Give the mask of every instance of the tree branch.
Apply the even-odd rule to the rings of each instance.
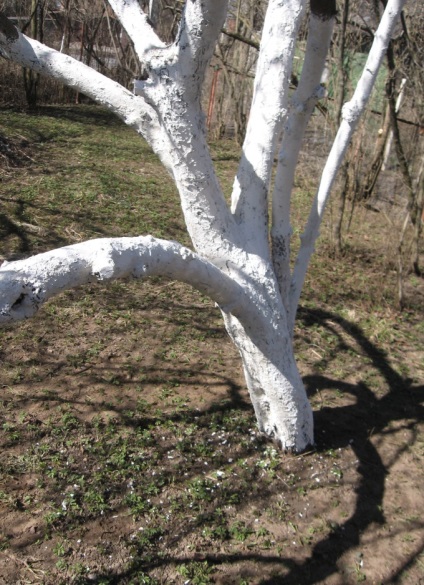
[[[81,92],[100,103],[107,106],[127,123],[138,128],[142,122],[139,118],[131,119],[130,114],[134,109],[134,102],[141,102],[140,98],[136,97],[122,86],[69,56],[54,50],[20,33],[13,23],[0,13],[0,50],[2,56],[36,72],[49,76]],[[150,109],[146,104],[144,113],[147,119],[150,113]]]
[[[296,167],[304,134],[312,113],[319,99],[323,95],[324,91],[320,84],[331,39],[334,23],[334,17],[324,18],[311,12],[309,23],[308,37],[303,67],[299,82],[291,101],[289,115],[285,124],[283,138],[279,154],[272,203],[272,228],[271,232],[273,263],[284,304],[288,307],[288,295],[290,284],[290,240],[291,236],[290,211],[290,203]]]
[[[104,238],[85,242],[61,248],[18,261],[4,263],[0,268],[0,325],[31,317],[45,301],[61,292],[90,282],[107,281],[128,277],[137,278],[158,275],[190,284],[216,302],[224,313],[229,311],[245,323],[249,322],[246,300],[246,295],[241,286],[224,274],[214,265],[178,243],[146,236],[129,238]]]
[[[240,163],[233,189],[232,202],[232,209],[237,221],[244,232],[244,236],[248,250],[265,258],[269,258],[268,235],[268,192],[272,168],[276,139],[283,120],[287,112],[288,90],[297,33],[305,4],[305,0],[290,0],[283,2],[279,0],[270,0],[265,19],[256,74],[252,104]]]
[[[239,247],[238,232],[219,183],[209,152],[200,100],[205,69],[213,53],[215,42],[224,21],[228,0],[189,0],[186,4],[175,44],[160,52],[152,52],[148,60],[149,79],[135,84],[135,91],[144,97],[155,109],[171,145],[170,152],[174,177],[179,193],[188,231],[195,248],[211,260],[219,255],[228,259],[233,255],[234,249]]]
[[[95,101],[105,106],[117,115],[127,124],[132,127],[144,137],[159,157],[166,168],[172,173],[172,169],[169,154],[171,148],[167,137],[160,125],[158,116],[154,109],[140,96],[136,96],[121,85],[96,71],[90,67],[65,54],[50,48],[20,33],[10,20],[0,13],[0,55],[36,72],[51,77],[89,97]]]
[[[156,34],[148,21],[147,15],[142,10],[137,0],[107,0],[131,39],[134,45],[135,50],[141,62],[146,61],[147,53],[156,49],[164,48],[165,45]]]
[[[229,37],[239,41],[252,47],[258,50],[259,50],[260,46],[260,43],[252,39],[250,39],[240,34],[235,32],[229,31],[223,27],[222,31],[225,35]]]
[[[342,112],[342,121],[323,171],[319,187],[315,197],[305,230],[301,238],[301,245],[294,269],[290,291],[289,314],[289,322],[290,330],[293,331],[295,318],[299,300],[310,258],[314,250],[315,242],[319,234],[319,230],[323,215],[333,184],[361,115],[364,111],[375,83],[379,69],[387,49],[396,24],[406,0],[388,0],[387,5],[375,35],[373,44],[352,99],[344,105]]]
[[[0,18],[0,48],[2,55],[24,66],[52,77],[81,92],[107,107],[143,135],[173,177],[179,190],[189,233],[197,249],[201,249],[210,258],[220,254],[228,257],[235,243],[234,222],[219,185],[207,147],[200,108],[194,99],[188,108],[184,91],[177,85],[181,76],[178,69],[172,72],[177,79],[170,84],[162,84],[160,79],[158,85],[152,87],[151,106],[143,96],[136,96],[115,82],[69,56],[54,50],[22,35],[8,19]],[[166,77],[168,71],[164,70],[161,74]]]
[[[183,77],[182,82],[185,92],[189,92],[190,96],[200,97],[203,80],[207,66],[212,56],[218,36],[224,24],[229,0],[191,0],[186,2],[176,40],[176,45],[178,57],[178,68]]]

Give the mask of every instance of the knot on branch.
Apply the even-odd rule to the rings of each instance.
[[[342,109],[342,118],[350,125],[355,124],[359,117],[361,112],[358,104],[352,100],[345,103]]]
[[[97,253],[92,265],[92,275],[99,281],[104,281],[111,280],[115,276],[116,266],[116,262],[113,256],[113,250],[111,246],[105,246]]]

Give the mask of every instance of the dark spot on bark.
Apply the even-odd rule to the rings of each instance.
[[[272,239],[272,246],[273,254],[275,257],[282,258],[286,258],[287,256],[287,252],[286,237],[282,236],[273,236]]]
[[[8,41],[16,41],[19,37],[19,33],[17,29],[13,23],[2,13],[0,13],[0,32],[3,33]]]
[[[22,303],[26,296],[24,293],[21,293],[19,297],[16,300],[11,307],[11,310],[17,309]]]
[[[311,12],[323,20],[327,20],[332,18],[336,15],[337,11],[336,4],[336,0],[310,0]]]

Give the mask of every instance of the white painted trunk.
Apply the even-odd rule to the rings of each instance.
[[[289,326],[292,331],[294,327],[295,317],[309,262],[314,249],[326,206],[339,169],[342,163],[354,132],[365,109],[376,81],[379,70],[395,27],[406,0],[389,0],[374,38],[373,44],[365,65],[351,100],[344,104],[342,111],[342,120],[321,176],[320,183],[310,212],[305,230],[301,237],[301,244],[293,271],[289,296]]]
[[[0,269],[0,325],[31,317],[51,297],[65,290],[91,282],[112,280],[120,278],[141,278],[160,275],[188,283],[213,299],[221,309],[226,327],[241,356],[247,384],[257,418],[259,429],[286,450],[300,451],[313,442],[312,412],[295,361],[292,344],[279,297],[275,292],[277,285],[271,273],[263,274],[260,283],[237,282],[238,276],[226,274],[212,263],[179,244],[146,236],[131,238],[105,238],[81,243],[40,254],[24,260],[3,263]]]
[[[269,0],[262,38],[249,124],[229,208],[219,183],[208,148],[200,102],[203,79],[227,13],[228,0],[189,0],[185,5],[177,41],[166,47],[151,27],[137,0],[108,0],[134,44],[135,50],[149,74],[148,80],[135,82],[135,94],[90,68],[19,33],[12,23],[0,13],[0,55],[63,82],[109,108],[146,139],[175,180],[194,252],[176,243],[145,237],[93,240],[16,262],[6,263],[0,268],[0,324],[31,316],[45,300],[65,289],[93,281],[160,274],[189,283],[210,296],[220,306],[228,333],[240,352],[247,383],[260,430],[288,450],[301,451],[314,442],[312,413],[295,361],[292,342],[294,322],[302,285],[330,190],[357,122],[365,107],[404,0],[389,0],[363,73],[351,101],[343,108],[343,121],[323,173],[293,272],[290,263],[290,201],[296,163],[304,129],[321,91],[319,83],[335,15],[335,0],[310,0],[311,15],[307,53],[299,86],[289,109],[288,91],[297,34],[307,0]],[[286,125],[274,190],[270,189],[275,146],[285,121]],[[272,226],[267,215],[272,193],[273,205]],[[269,244],[269,227],[273,238],[272,255]]]
[[[289,210],[295,175],[296,167],[303,139],[308,123],[318,101],[325,93],[321,80],[324,69],[332,34],[334,22],[333,18],[324,20],[311,13],[306,53],[298,86],[292,98],[288,115],[285,124],[278,160],[272,203],[272,255],[274,267],[285,306],[289,308],[290,272],[290,250],[292,231]]]
[[[313,424],[313,415],[300,374],[297,367],[290,336],[284,326],[277,329],[271,326],[267,330],[259,331],[245,329],[236,318],[224,316],[227,330],[240,353],[247,385],[258,423],[259,430],[272,439],[284,450],[299,452],[314,443]]]

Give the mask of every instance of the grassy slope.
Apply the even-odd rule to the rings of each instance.
[[[1,378],[0,525],[0,583],[13,583],[18,577],[30,583],[252,583],[355,583],[359,581],[417,583],[423,569],[423,526],[419,511],[423,508],[423,337],[421,281],[409,280],[409,308],[401,316],[394,308],[395,279],[392,263],[394,239],[388,237],[384,217],[359,209],[355,215],[345,258],[334,258],[329,237],[332,216],[330,208],[322,240],[312,266],[299,315],[296,343],[300,366],[315,410],[318,449],[301,457],[283,456],[257,435],[236,352],[223,333],[218,312],[207,299],[180,284],[161,281],[115,283],[108,287],[90,286],[60,295],[31,321],[0,331]],[[32,117],[9,111],[0,113],[0,125],[16,147],[32,159],[19,167],[3,166],[0,186],[2,254],[11,259],[91,237],[147,233],[188,243],[173,185],[141,140],[100,109],[84,108],[44,108]],[[224,188],[229,188],[237,154],[231,143],[212,145]],[[298,230],[314,188],[307,175],[298,180],[294,228]]]

